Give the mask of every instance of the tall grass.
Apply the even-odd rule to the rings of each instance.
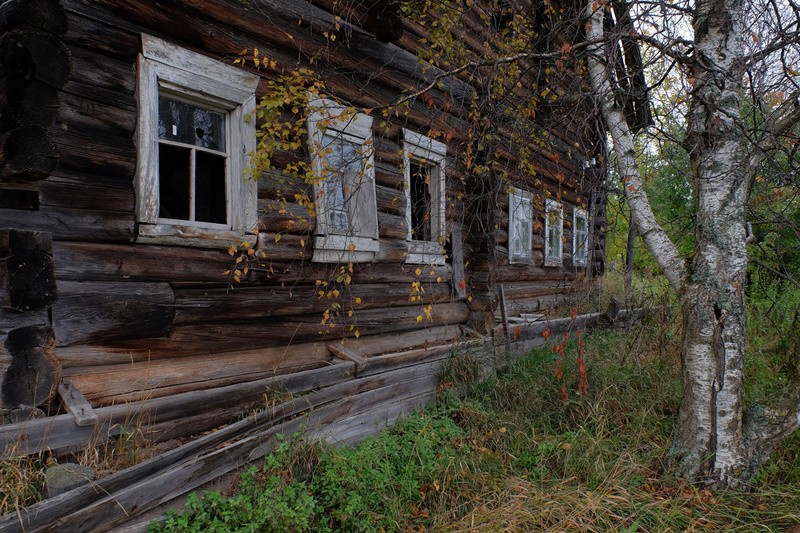
[[[585,337],[585,355],[589,384],[589,394],[577,394],[577,387],[570,387],[566,401],[562,399],[562,383],[555,376],[555,359],[551,348],[537,349],[488,379],[477,381],[479,361],[466,357],[449,365],[446,374],[449,385],[429,409],[355,448],[330,449],[302,446],[301,460],[285,454],[281,460],[269,459],[256,477],[275,480],[244,507],[257,508],[257,501],[269,501],[277,509],[289,504],[287,495],[299,502],[303,512],[280,522],[279,531],[702,531],[784,531],[800,523],[800,435],[786,442],[766,465],[749,493],[711,492],[672,478],[666,473],[662,462],[672,434],[681,394],[678,320],[656,316],[651,322]],[[163,531],[209,531],[202,517],[209,515],[200,498],[186,514],[173,514]],[[563,360],[564,376],[574,375],[576,346],[572,341]],[[209,499],[219,508],[220,497],[212,493]]]

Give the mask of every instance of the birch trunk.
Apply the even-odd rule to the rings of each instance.
[[[744,58],[742,6],[740,0],[697,0],[693,20],[695,39],[694,55],[691,67],[694,80],[690,99],[686,148],[690,154],[692,178],[697,201],[696,247],[692,260],[686,265],[652,213],[636,163],[633,136],[618,105],[610,79],[603,39],[603,3],[591,2],[588,7],[590,52],[587,62],[592,85],[616,153],[623,185],[637,228],[680,299],[684,319],[682,353],[682,365],[684,389],[677,430],[670,453],[671,463],[680,475],[717,487],[744,487],[778,442],[800,426],[800,405],[795,398],[782,409],[751,416],[746,427],[743,415],[743,374],[745,347],[744,283],[747,263],[745,206],[747,186],[756,166],[745,153],[739,121]]]

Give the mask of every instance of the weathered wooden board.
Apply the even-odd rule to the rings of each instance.
[[[325,436],[325,441],[331,444],[340,445],[354,445],[367,437],[377,434],[413,411],[423,407],[435,398],[435,392],[432,391],[410,396],[402,396],[384,404],[380,409],[376,409],[352,416],[336,424],[336,429]]]
[[[530,324],[519,325],[512,340],[515,342],[542,338],[544,330],[549,330],[551,335],[553,335],[567,331],[577,332],[578,331],[584,331],[588,328],[595,326],[605,315],[604,313],[588,313],[590,314],[578,315],[575,319],[569,318],[564,318],[552,320],[545,320]],[[502,331],[499,327],[495,329],[495,335],[502,335]]]
[[[373,335],[415,330],[425,327],[460,324],[466,322],[469,317],[469,309],[464,302],[432,304],[430,321],[426,317],[423,309],[427,305],[369,309],[358,310],[351,318],[345,313],[338,318],[332,327],[328,324],[322,324],[322,314],[298,315],[287,317],[276,317],[264,323],[250,322],[231,322],[176,326],[170,334],[170,339],[177,342],[202,340],[206,342],[217,343],[227,342],[231,339],[247,339],[265,346],[287,345],[300,341],[313,341],[330,342],[354,335],[356,330],[361,335]],[[416,320],[420,316],[424,318],[420,321]]]
[[[127,402],[216,387],[283,374],[288,374],[326,365],[331,359],[330,355],[287,348],[283,350],[253,350],[138,362],[126,364],[66,368],[63,375],[70,376],[75,384],[94,405],[107,405],[112,403]]]
[[[131,338],[162,337],[168,333],[172,323],[174,312],[174,293],[167,283],[121,282],[100,282],[90,283],[61,280],[58,284],[59,300],[52,308],[52,319],[58,345],[63,346],[72,344]]]
[[[318,313],[317,322],[321,319],[323,313],[337,303],[346,312],[351,310],[358,314],[365,309],[395,305],[415,305],[408,302],[410,284],[372,284],[334,285],[324,288],[313,284],[313,280],[309,280],[308,284],[291,287],[264,287],[241,285],[223,288],[198,286],[175,289],[175,326],[235,320],[240,321],[258,320],[273,317]],[[423,299],[426,304],[449,302],[450,290],[446,283],[425,285]],[[335,289],[340,295],[327,298],[327,293]]]
[[[58,170],[47,179],[39,183],[40,210],[63,209],[93,211],[100,205],[108,212],[123,212],[126,219],[135,207],[135,196],[132,184],[129,180],[102,180],[97,176]]]
[[[48,232],[57,240],[75,239],[81,240],[128,242],[132,241],[134,233],[134,220],[133,213],[125,213],[91,210],[76,210],[65,208],[36,211],[5,209],[0,209],[0,227],[15,229]]]
[[[455,347],[451,345],[444,345],[407,351],[368,358],[363,365],[356,364],[356,374],[359,376],[369,376],[396,369],[419,365],[425,362],[438,361],[449,358],[452,354]]]
[[[388,373],[383,376],[336,385],[276,407],[270,416],[263,419],[250,417],[137,466],[30,507],[18,515],[8,515],[0,520],[0,527],[9,531],[42,531],[53,526],[70,531],[90,531],[116,524],[156,505],[162,501],[167,501],[249,461],[257,460],[271,449],[270,438],[278,432],[291,433],[303,424],[309,427],[319,427],[359,414],[362,410],[372,408],[378,399],[390,398],[402,390],[426,389],[428,382],[419,381],[417,376],[407,376],[398,382],[388,382]],[[286,418],[315,407],[307,416],[284,422]],[[424,368],[421,375],[431,375],[430,369]],[[106,496],[96,500],[98,494]],[[218,446],[232,439],[227,445]]]
[[[61,399],[65,409],[68,413],[73,415],[75,422],[78,426],[89,426],[97,423],[97,416],[92,407],[80,391],[69,378],[65,378],[58,387],[59,396]]]
[[[197,283],[208,282],[226,283],[229,278],[222,273],[234,266],[234,259],[223,251],[196,250],[191,248],[142,245],[121,245],[83,242],[54,242],[53,247],[54,259],[57,265],[57,275],[60,280],[89,281],[116,281],[122,279],[134,281],[157,281],[174,282],[190,280]]]
[[[416,348],[421,348],[452,343],[462,335],[461,329],[457,326],[436,326],[398,334],[380,335],[370,337],[348,338],[342,344],[360,357],[374,358],[385,353],[412,350]]]
[[[132,136],[121,135],[99,132],[90,128],[75,125],[69,128],[68,134],[57,125],[50,128],[53,140],[59,151],[59,168],[80,172],[85,172],[89,171],[100,176],[110,176],[132,180],[134,175],[136,164],[136,152]]]
[[[352,380],[355,366],[349,362],[301,372],[285,376],[277,376],[230,386],[201,391],[197,391],[125,404],[121,404],[95,409],[99,424],[93,427],[77,426],[72,415],[62,415],[0,426],[0,458],[6,459],[17,454],[32,454],[47,449],[59,452],[78,450],[108,435],[116,435],[124,425],[138,420],[156,427],[160,424],[179,424],[183,418],[189,418],[196,414],[202,415],[206,410],[229,409],[227,422],[240,417],[243,405],[259,401],[265,392],[276,391],[292,394],[302,394],[315,389],[323,389]],[[195,425],[191,430],[205,430],[216,426],[221,419],[212,417],[204,424]],[[172,433],[171,437],[182,436],[195,433]]]

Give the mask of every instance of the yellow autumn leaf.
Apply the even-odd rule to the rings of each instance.
[[[355,299],[355,303],[360,305],[362,302],[362,301],[361,297],[356,297]]]
[[[415,271],[415,274],[418,276],[420,276],[422,272],[421,268],[417,268]]]
[[[417,323],[418,322],[422,322],[423,318],[423,316],[422,315],[418,315],[416,318]]]
[[[350,243],[348,247],[349,251],[351,251],[351,252],[355,251],[356,247],[354,243]]]

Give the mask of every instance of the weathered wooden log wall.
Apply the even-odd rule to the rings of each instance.
[[[451,326],[469,322],[477,311],[490,311],[497,282],[507,283],[510,305],[519,310],[540,309],[556,303],[585,271],[573,268],[567,254],[563,268],[541,267],[541,230],[533,264],[522,268],[507,263],[507,193],[496,178],[485,191],[474,186],[458,153],[470,128],[467,103],[476,91],[465,79],[447,79],[383,128],[374,120],[377,195],[380,249],[373,263],[353,265],[352,282],[340,290],[344,312],[333,328],[320,323],[331,302],[318,296],[317,281],[335,281],[341,266],[311,263],[314,220],[302,206],[277,201],[310,190],[308,184],[264,178],[259,184],[260,233],[255,247],[266,257],[236,284],[223,273],[234,265],[225,249],[137,243],[134,178],[138,158],[134,138],[137,120],[137,61],[143,32],[231,64],[243,48],[257,48],[278,63],[275,68],[250,69],[268,81],[287,69],[310,66],[322,73],[332,95],[361,108],[374,108],[396,101],[411,84],[431,81],[438,71],[422,67],[414,54],[429,29],[399,18],[395,3],[366,3],[340,12],[336,2],[288,0],[250,4],[232,0],[196,0],[182,3],[116,0],[8,0],[0,6],[0,27],[17,48],[31,51],[21,59],[0,46],[7,68],[31,69],[30,84],[10,90],[0,104],[15,110],[3,126],[5,149],[0,175],[0,227],[50,235],[56,299],[45,312],[26,311],[25,322],[52,328],[61,370],[95,407],[228,385],[326,366],[334,359],[329,345],[348,337],[349,346],[369,346],[369,355],[454,343]],[[463,242],[449,244],[450,258],[445,266],[406,265],[405,193],[401,159],[402,127],[429,134],[434,116],[449,128],[447,211],[448,234],[463,236]],[[595,150],[593,134],[565,125],[536,156],[536,178],[510,173],[510,181],[558,196],[573,205],[588,205],[589,190],[581,162]],[[13,157],[13,128],[34,128],[25,145],[38,146],[31,168]],[[484,20],[470,14],[465,26],[481,36],[489,31]],[[517,160],[512,147],[497,149],[511,169]],[[0,334],[8,332],[10,310],[0,310]],[[425,290],[421,301],[408,301],[415,281]],[[478,57],[485,51],[479,39],[466,35]],[[485,196],[485,211],[474,210],[475,196]],[[29,181],[11,188],[6,177]],[[287,162],[306,153],[280,154]],[[10,84],[18,78],[5,75],[0,82]]]

